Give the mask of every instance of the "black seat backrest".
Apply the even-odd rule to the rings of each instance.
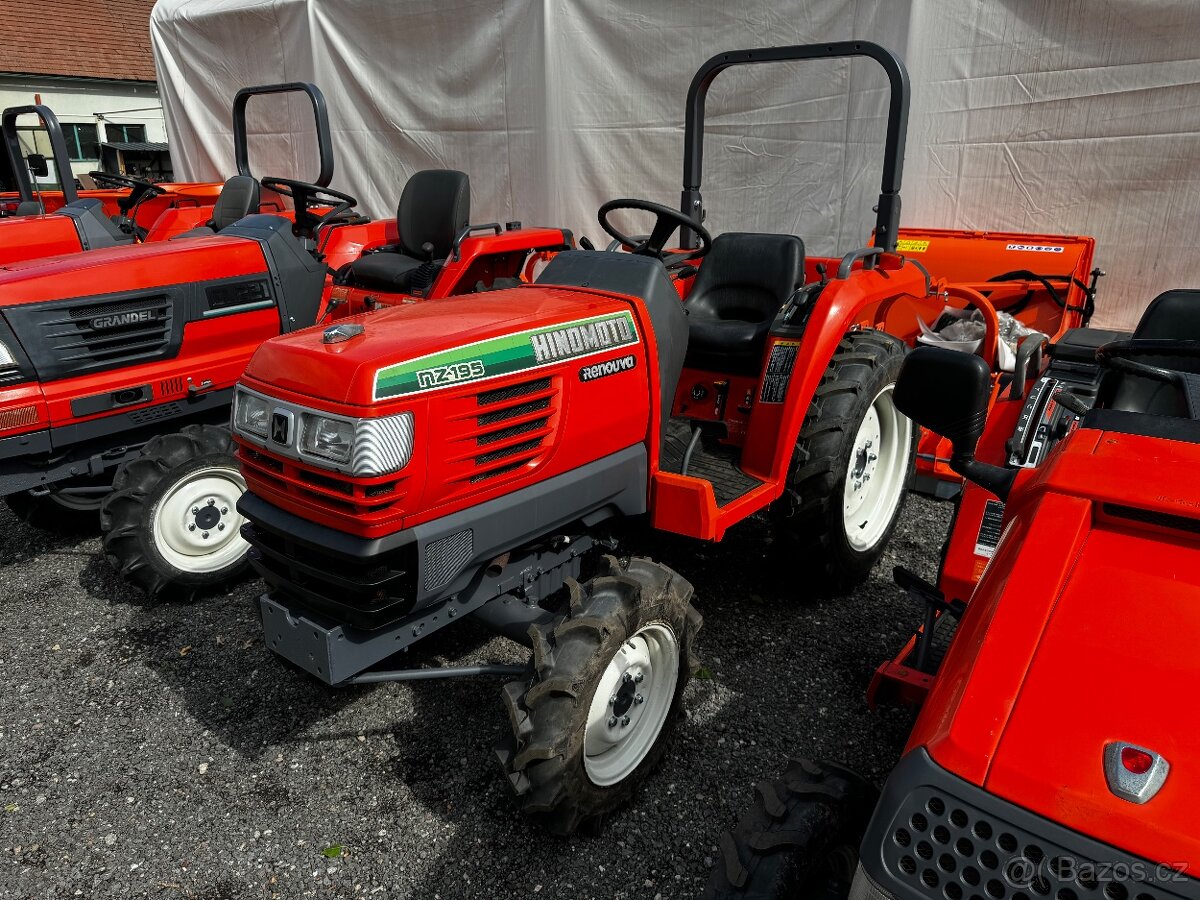
[[[1154,299],[1145,310],[1133,335],[1134,339],[1155,339],[1200,341],[1200,290],[1177,289],[1164,292]],[[1104,404],[1113,409],[1183,417],[1189,415],[1186,400],[1175,387],[1162,382],[1126,373],[1109,372],[1105,393],[1113,398]],[[1139,362],[1172,370],[1200,374],[1200,359],[1180,356],[1137,356]]]
[[[426,243],[433,244],[433,259],[444,259],[448,257],[455,240],[470,221],[470,188],[469,177],[461,171],[436,169],[416,172],[408,180],[400,198],[397,215],[401,252],[408,256],[424,260],[426,256],[421,247]]]
[[[260,183],[251,176],[238,175],[232,177],[225,182],[215,203],[209,225],[213,230],[218,232],[245,217],[259,211],[260,201]]]
[[[781,306],[804,281],[804,246],[802,240],[795,235],[747,233],[724,233],[715,238],[684,304],[690,314],[714,318],[758,322],[772,319]]]

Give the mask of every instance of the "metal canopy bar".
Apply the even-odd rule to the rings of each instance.
[[[900,213],[900,191],[910,98],[909,78],[905,66],[894,53],[875,43],[864,41],[844,41],[824,44],[752,49],[717,54],[702,65],[693,78],[687,95],[683,180],[681,211],[700,225],[704,211],[700,190],[702,181],[705,102],[709,87],[719,73],[733,66],[802,60],[862,57],[873,59],[884,69],[890,83],[890,97],[880,198],[877,209],[875,245],[890,253],[895,249]],[[695,235],[689,230],[681,236],[684,248],[695,247]]]
[[[16,183],[19,197],[23,203],[34,199],[27,162],[22,155],[16,123],[18,117],[25,114],[37,115],[50,140],[52,154],[64,197],[64,202],[69,203],[78,199],[68,153],[60,123],[54,113],[46,105],[29,105],[6,108],[0,116],[0,129]]]
[[[265,95],[299,92],[307,95],[312,104],[317,134],[320,170],[314,183],[321,187],[327,187],[331,182],[334,172],[334,161],[326,101],[321,91],[313,84],[305,82],[288,83],[242,88],[235,96],[233,107],[233,131],[236,167],[239,174],[256,178],[249,168],[247,139],[246,108],[251,97]]]

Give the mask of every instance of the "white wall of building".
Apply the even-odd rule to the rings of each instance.
[[[40,102],[50,107],[62,124],[96,124],[100,142],[122,139],[119,132],[106,126],[145,125],[145,141],[166,142],[167,138],[157,86],[153,83],[89,80],[44,76],[20,76],[0,75],[0,109]],[[77,176],[101,168],[98,159],[71,161],[72,172]],[[19,125],[36,124],[35,116],[20,119]]]

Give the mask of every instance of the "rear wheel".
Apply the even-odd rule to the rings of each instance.
[[[721,836],[721,856],[711,874],[704,900],[780,900],[797,897],[837,900],[847,897],[857,864],[857,852],[877,799],[877,791],[855,773],[833,766],[794,758],[780,779],[759,782],[752,807],[742,816],[734,830]]]
[[[503,691],[512,730],[496,750],[523,809],[539,818],[553,833],[570,834],[582,827],[597,828],[605,815],[625,803],[661,758],[681,713],[683,689],[698,665],[693,655],[701,618],[691,605],[692,586],[670,569],[640,557],[623,562],[605,556],[598,575],[584,584],[572,582],[569,614],[545,626],[532,626],[535,674],[531,681],[511,682]]]
[[[111,482],[111,471],[99,476],[84,476],[53,484],[44,494],[24,491],[5,497],[6,503],[18,518],[37,528],[70,533],[93,531],[99,523],[99,511],[102,500]]]
[[[881,331],[863,330],[847,334],[840,343],[818,387],[798,437],[784,495],[772,506],[777,538],[790,567],[804,576],[807,584],[819,594],[843,594],[865,580],[897,525],[913,469],[918,429],[896,409],[892,394],[907,347],[901,340]]]
[[[118,468],[112,492],[104,501],[100,514],[105,553],[121,575],[154,596],[171,587],[185,593],[237,576],[246,564],[248,545],[239,533],[242,519],[235,506],[246,486],[233,456],[234,445],[228,428],[194,424],[178,433],[155,438],[146,445],[141,456]]]

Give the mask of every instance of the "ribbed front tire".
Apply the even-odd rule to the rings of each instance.
[[[502,691],[512,730],[497,745],[497,754],[522,809],[536,817],[554,834],[570,834],[582,828],[597,829],[606,815],[626,802],[661,758],[681,714],[683,689],[696,669],[695,646],[702,619],[690,604],[693,588],[671,569],[640,557],[621,562],[608,555],[601,561],[598,575],[585,583],[569,582],[570,604],[568,614],[545,626],[532,626],[534,676],[531,680],[509,683]]]
[[[721,835],[720,854],[703,897],[707,900],[780,900],[800,897],[827,900],[847,897],[857,862],[857,852],[879,794],[862,778],[842,768],[793,758],[781,778],[758,783],[753,803],[732,831]]]
[[[99,511],[105,555],[122,576],[154,597],[169,591],[188,597],[200,588],[222,583],[238,575],[246,567],[248,546],[240,534],[241,519],[235,504],[246,486],[233,456],[234,446],[229,429],[210,425],[190,425],[177,433],[156,437],[146,444],[141,455],[118,468],[111,493],[105,499]]]

